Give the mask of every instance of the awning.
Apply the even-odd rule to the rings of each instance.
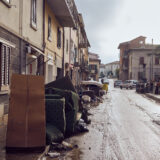
[[[13,43],[4,39],[0,37],[0,42],[9,46],[13,48],[16,48],[16,45]]]

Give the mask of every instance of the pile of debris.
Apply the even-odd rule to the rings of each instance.
[[[81,84],[81,88],[80,95],[82,96],[80,96],[82,100],[82,102],[84,105],[88,103],[90,103],[90,106],[98,106],[100,102],[101,103],[103,102],[103,98],[102,98],[105,93],[106,95],[106,91],[103,88],[103,84],[102,84],[99,82],[91,80],[92,81],[82,81]]]
[[[39,147],[45,147],[47,143],[50,146],[48,150],[45,154],[51,157],[55,157],[60,155],[60,153],[54,151],[64,151],[72,149],[76,146],[71,145],[64,141],[64,139],[70,136],[83,132],[88,132],[87,124],[92,123],[88,117],[90,115],[89,110],[91,106],[96,106],[103,101],[102,97],[105,93],[102,89],[103,85],[101,83],[93,81],[83,81],[80,89],[78,93],[76,91],[69,77],[69,76],[60,79],[47,84],[44,87],[44,81],[43,77],[39,76],[13,75],[12,79],[11,88],[10,103],[9,118],[7,138],[7,149],[18,149],[22,148],[25,149]],[[20,111],[21,115],[17,116]],[[25,82],[22,85],[21,81]],[[41,131],[38,129],[41,128]]]

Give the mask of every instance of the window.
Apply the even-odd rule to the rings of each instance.
[[[52,41],[51,40],[51,17],[49,15],[48,20],[48,40]]]
[[[97,70],[97,65],[89,65],[90,70]]]
[[[74,52],[74,62],[77,62],[78,51],[75,45]]]
[[[68,40],[66,40],[66,51],[68,54],[68,48],[69,48],[68,44]]]
[[[140,57],[139,60],[139,64],[142,65],[144,64],[144,57]]]
[[[155,57],[155,65],[159,65],[160,64],[159,61],[159,57]]]
[[[31,0],[31,26],[35,28],[37,27],[37,0]]]
[[[145,73],[143,72],[138,72],[138,80],[142,80],[145,79]]]
[[[10,56],[11,48],[5,45],[1,44],[0,47],[0,60],[1,64],[0,69],[0,87],[4,86],[5,85],[9,85],[9,72],[10,60]]]
[[[61,48],[61,31],[59,27],[58,26],[57,33],[57,47],[60,48]]]

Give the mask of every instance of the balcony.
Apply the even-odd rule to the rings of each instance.
[[[82,62],[82,64],[80,65],[82,72],[89,72],[89,66],[87,60],[86,62]]]
[[[76,23],[78,22],[78,12],[75,4],[73,0],[47,0],[48,3],[54,13],[60,24],[64,27],[76,27]]]
[[[90,44],[88,40],[86,32],[84,28],[85,27],[81,27],[81,34],[82,36],[79,42],[79,46],[77,47],[81,48],[85,48],[90,47]]]
[[[79,43],[79,48],[87,48],[88,46],[87,42],[82,41],[80,42]]]

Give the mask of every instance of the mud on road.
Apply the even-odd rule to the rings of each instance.
[[[69,153],[64,159],[71,160],[160,160],[160,148],[159,150],[160,142],[160,126],[154,122],[160,120],[160,105],[144,96],[138,94],[133,90],[121,90],[117,88],[113,88],[111,82],[109,92],[104,98],[104,102],[97,107],[91,110],[92,116],[91,115],[92,122],[89,128],[90,132],[89,133],[77,136],[68,140],[72,143],[78,144],[79,148]]]

